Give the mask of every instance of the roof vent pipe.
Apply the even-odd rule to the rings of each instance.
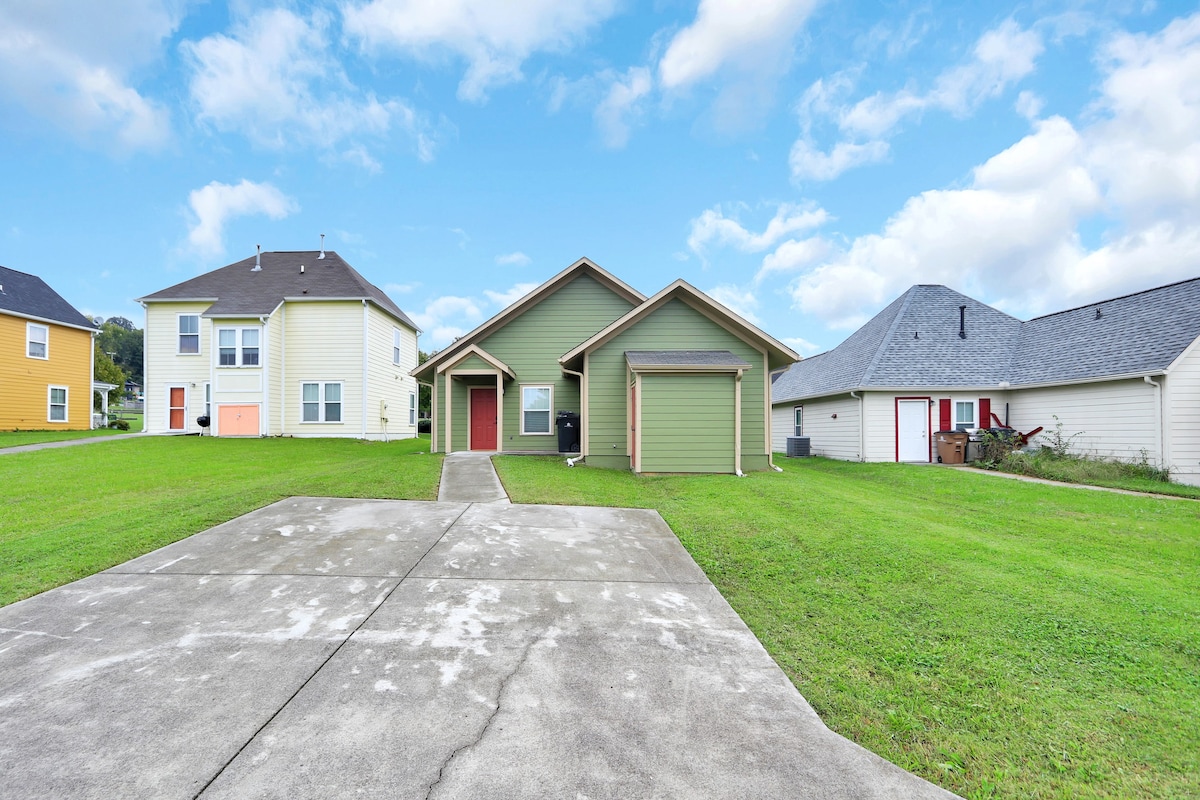
[[[317,259],[325,259],[326,255],[324,250],[323,241],[325,237],[325,234],[320,234],[321,243],[320,252]]]
[[[1101,319],[1102,315],[1100,307],[1096,307],[1095,312],[1095,319]]]
[[[257,251],[256,256],[255,265],[252,269],[253,272],[261,271],[261,245],[256,245]]]
[[[965,312],[966,306],[961,304],[959,308],[960,312],[960,328],[958,334],[959,338],[963,339],[967,338],[965,330]]]

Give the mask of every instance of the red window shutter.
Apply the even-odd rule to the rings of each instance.
[[[939,430],[944,431],[952,430],[951,403],[951,399],[941,399],[939,402]]]
[[[987,428],[992,427],[991,418],[990,398],[979,398],[979,414],[978,427]]]

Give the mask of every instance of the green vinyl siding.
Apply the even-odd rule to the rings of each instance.
[[[478,370],[491,372],[495,372],[495,367],[478,356],[474,354],[452,368],[456,371],[463,370],[473,371]]]
[[[762,455],[761,466],[766,467],[765,414],[766,373],[763,354],[721,326],[680,300],[672,299],[638,321],[635,325],[589,353],[587,366],[589,379],[589,463],[600,465],[592,456],[615,456],[628,454],[626,405],[628,400],[628,370],[624,354],[628,350],[710,349],[731,351],[752,366],[743,375],[741,404],[742,412],[741,426],[743,458]],[[749,461],[744,461],[743,469],[754,468]]]
[[[501,449],[511,451],[556,451],[558,447],[554,417],[560,409],[581,413],[579,378],[563,375],[558,358],[633,308],[630,303],[587,274],[577,277],[479,343],[480,347],[507,365],[517,377],[517,382],[506,381],[502,406],[504,418]],[[554,389],[550,435],[521,435],[521,385],[548,385]]]
[[[644,374],[641,384],[641,472],[685,472],[732,473],[735,468],[734,375],[728,373],[706,374],[674,374]]]

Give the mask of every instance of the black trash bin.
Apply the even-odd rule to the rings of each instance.
[[[556,420],[558,435],[559,452],[580,452],[580,417],[578,413],[561,410],[557,412]]]

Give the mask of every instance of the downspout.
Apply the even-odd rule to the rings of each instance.
[[[361,429],[362,433],[361,438],[365,440],[367,436],[367,400],[368,378],[368,335],[369,313],[367,301],[362,299],[363,313],[362,367],[361,390]]]
[[[865,430],[864,407],[864,397],[857,391],[850,391],[851,397],[859,401],[858,433],[859,443],[859,462],[865,462]]]
[[[96,338],[99,332],[94,330],[90,334],[90,342],[91,346],[90,351],[90,379],[89,390],[87,394],[88,400],[87,404],[88,408],[89,430],[93,430],[96,428],[93,408],[96,393],[95,384]],[[105,397],[102,406],[104,410],[104,418],[107,418],[107,397]]]
[[[149,401],[150,394],[149,390],[150,386],[148,379],[148,370],[146,364],[145,354],[147,350],[148,310],[144,302],[139,301],[144,313],[143,336],[143,378],[142,382],[143,392],[143,433],[150,433],[149,422],[150,418]],[[178,337],[178,328],[174,334]]]
[[[1156,444],[1158,463],[1159,468],[1164,467],[1167,462],[1165,453],[1163,452],[1164,440],[1162,429],[1162,385],[1158,382],[1152,379],[1150,375],[1145,375],[1143,378],[1144,382],[1154,387],[1155,391],[1155,428]]]
[[[568,369],[560,365],[561,373],[568,375],[573,376],[579,379],[580,385],[580,405],[581,409],[580,430],[580,456],[573,458],[569,458],[565,461],[569,467],[573,467],[576,463],[586,460],[587,452],[587,445],[586,438],[583,433],[585,427],[583,411],[585,403],[585,394],[584,377],[583,373]]]
[[[745,477],[741,467],[741,459],[742,439],[741,435],[742,421],[741,385],[742,383],[743,372],[740,368],[736,373],[735,378],[735,407],[734,422],[735,426],[734,435],[735,443],[734,447],[735,451],[735,474],[739,477]]]
[[[280,383],[281,388],[280,431],[281,436],[286,434],[286,397],[287,393],[286,382],[286,303],[280,308],[281,336],[281,351],[280,358],[281,362],[280,373],[281,376]]]
[[[263,418],[260,422],[260,435],[270,435],[271,425],[270,382],[270,360],[268,326],[268,316],[259,316],[262,327],[262,344],[261,342],[263,384],[264,388],[263,395]],[[264,422],[266,427],[265,433],[263,429]]]

